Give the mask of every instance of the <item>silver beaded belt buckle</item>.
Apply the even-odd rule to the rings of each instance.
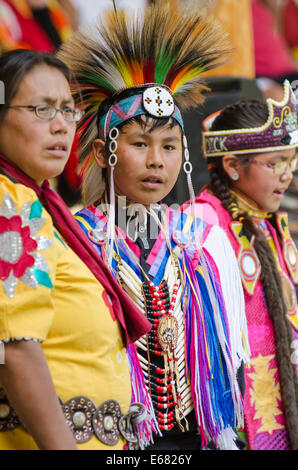
[[[127,414],[123,414],[119,403],[115,400],[107,400],[97,407],[93,401],[87,397],[83,396],[77,396],[64,403],[60,400],[67,424],[69,425],[78,444],[81,444],[90,440],[95,435],[100,441],[109,446],[115,446],[119,441],[121,436],[134,448],[138,447],[139,440],[138,429],[137,425],[149,418],[147,411],[144,405],[140,403],[132,403]],[[15,413],[6,396],[3,389],[0,389],[0,432],[4,432],[11,431],[22,424]]]

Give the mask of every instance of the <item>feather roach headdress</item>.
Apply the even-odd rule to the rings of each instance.
[[[121,99],[121,92],[129,88],[146,87],[161,85],[170,92],[175,102],[181,110],[200,104],[203,100],[202,93],[206,88],[202,82],[201,75],[206,71],[223,63],[230,50],[225,34],[219,24],[213,19],[203,16],[198,12],[183,8],[178,1],[158,1],[138,16],[134,13],[123,11],[110,11],[104,16],[97,29],[74,34],[69,41],[62,46],[59,56],[70,68],[75,77],[74,96],[84,102],[85,115],[80,125],[80,136],[81,158],[83,159],[90,153],[93,140],[98,137],[99,130],[98,111],[103,103],[109,100],[114,103]],[[197,8],[203,0],[195,3]]]

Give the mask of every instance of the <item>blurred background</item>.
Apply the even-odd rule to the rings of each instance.
[[[250,98],[265,99],[269,97],[279,100],[283,97],[282,83],[287,77],[298,99],[298,0],[205,0],[181,0],[186,8],[192,8],[198,2],[220,21],[229,34],[234,51],[233,55],[229,63],[205,75],[210,91],[203,106],[183,114],[193,168],[193,183],[196,194],[208,180],[207,164],[202,157],[201,148],[201,123],[206,116],[241,98]],[[80,28],[95,27],[97,20],[106,10],[114,7],[141,10],[155,0],[0,0],[0,54],[4,51],[19,48],[27,48],[54,53],[58,50],[60,46],[72,33]],[[78,162],[77,140],[75,140],[70,158],[62,176],[52,183],[73,211],[80,207],[80,186],[81,180]],[[298,246],[298,172],[296,171],[291,186],[283,200],[281,209],[289,211],[290,229]],[[175,186],[165,202],[169,204],[182,203],[189,197],[185,177],[182,172]]]

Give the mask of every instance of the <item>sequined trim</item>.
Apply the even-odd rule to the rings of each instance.
[[[11,196],[8,192],[3,198],[0,207],[0,278],[5,293],[8,298],[13,298],[19,281],[28,286],[35,289],[40,285],[53,289],[53,285],[49,275],[49,268],[46,259],[38,252],[47,249],[52,246],[53,241],[43,236],[37,236],[37,233],[41,230],[45,223],[46,219],[41,217],[43,208],[39,200],[34,201],[30,201],[24,204],[19,213],[18,212]]]

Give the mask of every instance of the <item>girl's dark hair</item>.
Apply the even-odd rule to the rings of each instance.
[[[238,203],[231,195],[229,188],[229,179],[222,166],[222,158],[212,157],[207,159],[210,164],[210,187],[215,196],[219,198],[223,206],[230,214],[235,221],[241,218],[245,231],[255,236],[254,246],[261,265],[261,280],[266,303],[274,329],[276,352],[276,356],[279,367],[282,400],[285,418],[285,422],[290,444],[293,450],[298,450],[298,391],[296,367],[291,360],[291,344],[293,340],[291,329],[287,316],[287,312],[282,289],[281,280],[272,251],[263,233],[257,227],[247,213],[235,212],[230,209]],[[257,127],[262,125],[268,120],[268,110],[265,103],[255,100],[243,100],[226,107],[214,121],[211,130],[224,130]],[[252,155],[238,156],[248,162]],[[271,222],[276,228],[274,213]]]
[[[16,94],[23,78],[35,67],[41,65],[45,65],[56,68],[64,75],[68,82],[70,82],[70,73],[68,67],[63,62],[53,55],[31,50],[20,49],[11,51],[3,53],[0,57],[0,82],[4,88],[4,104],[0,104],[0,124],[3,119],[7,111],[7,108]]]

